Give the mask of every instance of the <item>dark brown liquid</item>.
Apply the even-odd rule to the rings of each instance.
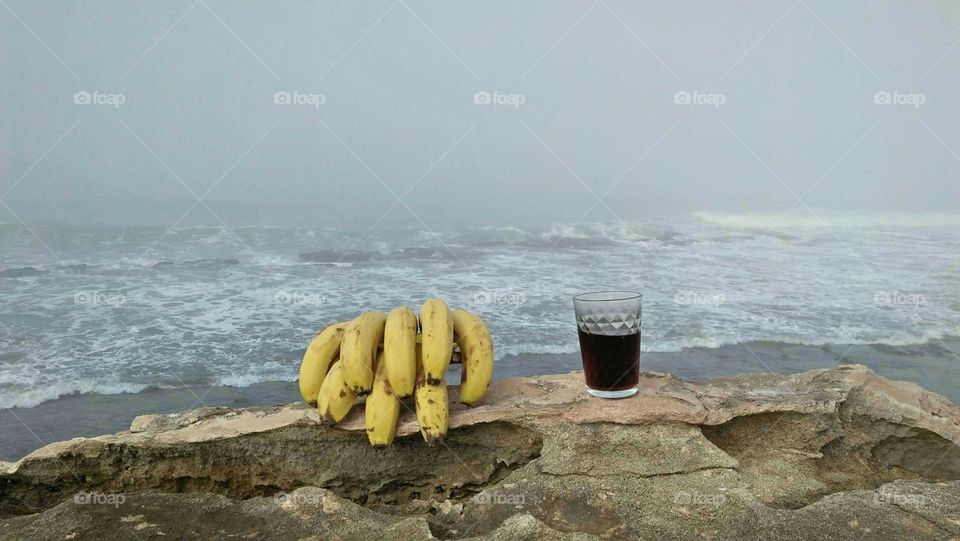
[[[618,391],[636,387],[639,381],[640,333],[614,336],[591,334],[578,329],[580,347],[587,386],[591,389],[605,391]]]

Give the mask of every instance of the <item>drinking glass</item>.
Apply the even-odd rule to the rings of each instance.
[[[635,395],[638,391],[641,335],[641,318],[642,294],[630,291],[604,291],[576,295],[573,300],[587,390],[590,395],[602,398],[623,398]]]

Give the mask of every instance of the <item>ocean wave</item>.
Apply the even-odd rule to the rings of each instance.
[[[217,385],[242,388],[265,382],[296,382],[297,378],[295,373],[291,372],[292,376],[282,374],[270,375],[269,376],[248,374],[244,375],[231,375],[218,380]]]
[[[500,375],[509,374],[512,355],[570,354],[578,351],[569,298],[573,293],[604,284],[638,288],[646,293],[643,351],[662,352],[721,347],[759,341],[812,346],[831,344],[909,346],[960,334],[960,267],[949,257],[956,231],[935,229],[761,232],[704,225],[703,221],[665,224],[630,223],[530,224],[470,228],[440,237],[412,228],[391,228],[350,248],[363,232],[334,233],[287,228],[246,228],[240,233],[253,253],[230,246],[176,245],[148,250],[163,230],[153,230],[134,243],[116,244],[117,230],[70,238],[54,248],[67,265],[89,265],[70,273],[33,239],[3,241],[0,269],[15,269],[11,274],[49,271],[49,276],[0,279],[0,404],[30,404],[77,392],[136,392],[144,383],[248,386],[262,381],[293,380],[300,358],[286,353],[303,347],[317,327],[375,307],[384,309],[438,295],[483,315],[496,337]],[[839,236],[863,259],[834,244]],[[213,235],[216,227],[196,230],[189,234]],[[689,304],[723,297],[724,303]],[[920,347],[924,355],[951,358]],[[282,366],[264,366],[281,355]],[[471,264],[459,266],[454,256]]]
[[[237,265],[240,265],[240,260],[233,258],[201,258],[203,259],[187,260],[182,262],[182,265],[189,266],[218,267]]]
[[[887,339],[853,339],[841,337],[831,340],[804,339],[788,336],[774,336],[743,338],[692,337],[675,340],[654,341],[644,338],[642,348],[644,353],[659,353],[680,352],[695,349],[721,349],[756,343],[764,343],[811,347],[832,346],[841,348],[845,346],[885,346],[894,348],[893,354],[898,353],[895,348],[928,345],[933,341],[960,339],[960,327],[951,332],[934,330],[920,333],[903,333]],[[104,395],[138,393],[151,389],[184,389],[182,379],[172,378],[176,383],[122,383],[94,380],[75,380],[24,390],[0,390],[0,409],[15,407],[27,408],[36,406],[42,403],[73,395],[96,394]],[[223,374],[189,382],[189,387],[205,388],[212,386],[246,387],[267,382],[287,382],[292,383],[296,381],[296,363],[270,362],[248,372]],[[563,344],[537,344],[528,342],[502,345],[496,347],[496,361],[509,363],[528,356],[549,355],[566,355],[578,353],[579,347],[575,342]],[[499,374],[510,376],[510,368],[501,368]]]
[[[126,271],[152,268],[157,269],[178,265],[193,268],[216,268],[239,265],[241,261],[235,258],[204,258],[179,261],[164,259],[159,260],[143,258],[122,257],[111,261],[106,261],[96,264],[80,262],[61,261],[54,264],[11,267],[0,270],[0,278],[16,278],[40,276],[58,272],[70,274],[83,274],[104,271]],[[276,258],[266,263],[279,263],[282,259]]]
[[[851,334],[842,333],[829,338],[812,338],[783,335],[769,335],[759,334],[749,337],[694,337],[659,341],[649,345],[644,342],[643,351],[666,352],[678,352],[690,349],[716,349],[753,343],[763,342],[816,347],[831,345],[846,346],[860,346],[881,345],[899,347],[925,345],[934,340],[954,339],[960,337],[960,327],[952,329],[930,329],[919,332],[896,331],[884,337],[858,338]]]
[[[566,344],[544,345],[525,343],[500,346],[498,343],[495,347],[495,361],[499,361],[507,357],[517,357],[526,355],[545,354],[568,354],[576,352],[580,350],[576,344]]]
[[[698,221],[733,229],[754,230],[805,228],[868,228],[891,227],[911,228],[928,227],[960,227],[960,214],[936,213],[877,213],[822,211],[824,212],[778,214],[774,213],[722,213],[699,211],[690,214]]]
[[[567,238],[576,239],[603,239],[618,242],[652,241],[671,241],[682,237],[681,233],[669,226],[642,222],[630,222],[625,221],[612,223],[592,222],[586,222],[569,225],[559,224],[552,226],[549,231],[541,236],[545,239]]]
[[[510,245],[529,240],[534,236],[531,232],[527,231],[520,227],[514,226],[487,226],[479,229],[484,236],[488,236],[493,242],[503,244]]]
[[[952,329],[932,329],[913,333],[901,331],[890,334],[888,338],[857,338],[851,335],[839,335],[829,339],[803,338],[786,335],[767,335],[759,333],[752,336],[728,337],[686,337],[675,339],[654,339],[644,335],[642,339],[642,348],[643,352],[674,353],[694,349],[718,349],[762,342],[789,345],[817,347],[832,345],[837,346],[867,346],[878,345],[896,347],[927,345],[932,341],[950,340],[960,338],[960,326]],[[508,357],[543,354],[567,354],[579,352],[579,346],[575,341],[564,344],[542,345],[530,343],[520,343],[503,346],[497,345],[495,359],[499,360]]]
[[[538,249],[589,249],[650,242],[661,244],[686,244],[698,240],[688,236],[669,225],[640,222],[581,222],[568,224],[549,224],[537,227],[502,226],[481,228],[477,231],[462,233],[460,238],[472,246],[486,248],[505,246]]]
[[[455,259],[455,254],[445,247],[425,246],[427,247],[414,246],[396,249],[385,253],[380,251],[343,250],[325,249],[311,251],[298,254],[299,259],[304,262],[333,264],[350,263],[367,263],[406,260],[440,260]],[[464,254],[457,252],[456,257],[461,259]]]
[[[166,382],[142,383],[119,383],[94,379],[77,379],[21,390],[2,389],[4,385],[11,385],[11,381],[0,381],[0,409],[15,408],[31,408],[46,402],[72,396],[87,395],[105,395],[134,394],[154,389],[175,390],[217,387],[221,386],[234,387],[246,387],[267,382],[295,382],[297,378],[296,366],[291,365],[276,365],[263,370],[240,374],[227,374],[184,381],[185,377],[172,377]],[[33,382],[22,382],[13,386],[25,386]]]
[[[23,408],[28,408],[36,406],[42,403],[73,395],[91,394],[108,395],[136,393],[153,388],[164,388],[164,386],[152,384],[116,383],[80,380],[62,384],[43,386],[13,393],[5,391],[0,391],[0,409],[4,409],[16,407]]]

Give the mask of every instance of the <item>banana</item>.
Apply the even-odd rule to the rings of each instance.
[[[312,406],[317,406],[317,394],[332,362],[339,353],[342,339],[347,322],[341,322],[328,327],[321,332],[312,340],[307,348],[300,366],[298,382],[301,395],[306,403]]]
[[[492,377],[494,360],[492,336],[484,322],[475,315],[463,310],[452,310],[452,316],[454,327],[454,338],[458,345],[462,356],[462,363],[460,393],[460,401],[465,404],[472,405],[479,401],[486,392]]]
[[[372,386],[374,373],[374,363],[378,347],[383,340],[386,315],[379,311],[371,311],[362,314],[348,324],[342,341],[340,358],[343,365],[343,376],[346,383],[354,393],[359,394],[369,392]]]
[[[422,335],[422,362],[424,376],[429,384],[443,384],[444,375],[451,359],[453,348],[453,323],[450,312],[446,304],[442,299],[434,298],[424,302],[420,309],[419,318]]]
[[[443,440],[447,432],[448,426],[448,404],[447,387],[442,378],[436,383],[430,382],[419,369],[414,393],[416,414],[422,436],[429,446]],[[422,368],[422,359],[419,367]]]
[[[382,351],[378,357],[373,387],[366,399],[365,412],[365,427],[370,444],[375,448],[380,449],[389,446],[395,438],[400,410],[400,400],[388,381],[384,354]]]
[[[386,375],[387,379],[398,397],[405,397],[413,394],[417,369],[416,349],[417,339],[417,319],[413,312],[407,307],[399,307],[391,311],[386,320],[384,336],[384,356]]]
[[[348,414],[354,403],[356,395],[345,383],[344,379],[343,362],[335,362],[330,369],[319,390],[317,401],[319,414],[324,421],[332,425],[338,423]]]

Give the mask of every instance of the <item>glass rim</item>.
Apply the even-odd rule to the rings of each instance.
[[[643,294],[639,292],[627,290],[608,290],[604,291],[599,291],[576,294],[573,298],[574,302],[620,302],[629,300],[642,299],[643,298]],[[594,295],[603,295],[601,294],[620,295],[612,298],[592,299],[587,297]]]

